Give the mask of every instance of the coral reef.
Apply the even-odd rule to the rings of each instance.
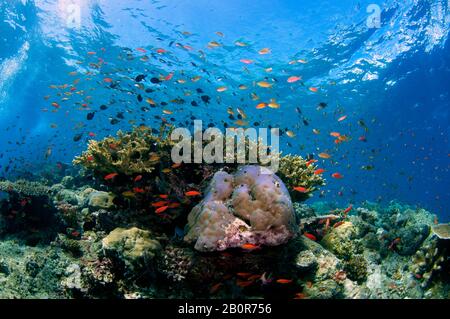
[[[284,243],[294,235],[294,225],[295,219],[292,204],[287,190],[282,181],[271,171],[267,168],[256,166],[243,166],[233,175],[220,171],[215,174],[205,197],[192,211],[188,217],[187,233],[184,240],[195,243],[195,248],[200,251],[208,251],[223,250],[234,247],[239,247],[246,244],[275,246]]]

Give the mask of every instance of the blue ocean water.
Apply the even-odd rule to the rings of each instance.
[[[141,123],[157,125],[163,116],[179,126],[191,116],[223,128],[223,122],[234,123],[228,118],[227,107],[240,108],[247,114],[249,126],[270,126],[292,131],[296,136],[281,135],[281,150],[285,153],[312,154],[326,171],[327,185],[308,202],[329,201],[341,206],[366,201],[386,203],[395,200],[429,209],[444,221],[450,220],[450,147],[449,136],[450,44],[448,40],[450,25],[450,2],[441,0],[418,1],[246,1],[242,0],[224,1],[142,1],[94,0],[14,1],[0,2],[0,177],[8,178],[38,176],[43,169],[55,169],[62,163],[70,164],[73,157],[84,151],[88,138],[100,138]],[[128,92],[135,89],[132,79],[139,74],[147,74],[151,77],[167,76],[173,72],[173,78],[159,85],[140,102]],[[167,102],[171,115],[164,114],[162,106],[144,109],[146,97]],[[256,104],[276,99],[280,108],[255,109]],[[337,132],[348,137],[346,141],[336,144],[330,132]],[[256,82],[266,80],[274,85],[269,89],[259,87]],[[120,89],[111,89],[109,78],[120,83]],[[289,84],[287,78],[301,75],[301,80]],[[212,98],[208,104],[202,102],[200,96],[206,94]],[[330,160],[317,157],[322,152],[331,154]],[[187,100],[184,104],[169,103],[176,98]],[[335,172],[342,174],[343,179],[335,179],[330,175]],[[228,87],[225,92],[216,92],[222,86]],[[239,90],[240,84],[246,85],[248,90]],[[250,64],[242,63],[241,59],[252,60]]]

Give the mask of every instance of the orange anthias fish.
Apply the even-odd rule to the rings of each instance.
[[[137,182],[141,180],[142,179],[142,175],[139,175],[135,177],[134,182]]]
[[[251,274],[253,273],[245,272],[239,272],[237,273],[236,274],[236,275],[243,278],[247,278],[253,275]]]
[[[253,60],[247,59],[242,59],[239,61],[245,64],[252,64],[253,62]]]
[[[333,178],[340,179],[344,177],[343,175],[337,172],[336,172],[331,175]]]
[[[332,156],[327,153],[323,152],[321,153],[320,153],[317,155],[321,158],[326,159],[328,159]]]
[[[161,194],[157,196],[163,199],[167,199],[168,197],[168,195],[166,194]]]
[[[330,135],[334,137],[339,137],[340,135],[340,133],[336,132],[331,132]]]
[[[297,186],[297,187],[292,188],[296,191],[303,193],[307,193],[309,190],[306,188],[301,186]]]
[[[289,83],[294,83],[302,79],[300,78],[302,77],[296,76],[292,76],[288,78],[287,81]]]
[[[244,288],[249,286],[253,284],[255,282],[253,281],[249,281],[237,280],[236,283],[237,286]]]
[[[353,206],[354,205],[350,205],[342,212],[346,215],[347,214],[352,210]]]
[[[325,169],[320,168],[314,171],[315,176],[316,175],[317,175],[321,174],[325,172]]]
[[[214,285],[213,285],[210,290],[210,293],[213,294],[215,293],[220,289],[223,284],[222,283],[218,283]]]
[[[201,195],[201,193],[197,191],[189,191],[185,193],[185,197],[186,196],[190,197],[197,196]]]
[[[119,175],[117,174],[119,173],[113,173],[106,175],[104,178],[104,180],[110,180]]]
[[[165,211],[170,207],[166,206],[161,206],[163,207],[158,207],[160,208],[156,209],[155,213],[159,214]]]
[[[154,207],[160,207],[165,206],[169,203],[166,201],[160,201],[150,204]]]
[[[266,103],[259,103],[256,107],[256,109],[261,109],[265,108],[268,104]]]
[[[314,241],[317,241],[317,238],[312,234],[306,232],[302,234],[304,235],[302,236],[304,236]]]
[[[308,167],[313,163],[317,162],[317,160],[313,159],[310,160],[306,162],[306,167]]]
[[[134,187],[133,190],[134,193],[143,193],[146,191],[143,189],[138,187]]]
[[[248,243],[247,244],[243,244],[241,247],[242,249],[249,250],[253,250],[258,249],[261,247],[259,246],[254,244]]]
[[[318,92],[318,88],[312,87],[309,88],[310,91],[315,93]]]
[[[284,284],[288,284],[293,282],[293,280],[289,279],[280,279],[276,280],[277,283]]]

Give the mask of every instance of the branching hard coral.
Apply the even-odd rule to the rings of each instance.
[[[188,253],[186,249],[169,246],[164,250],[162,258],[160,259],[159,266],[160,271],[167,276],[167,278],[175,282],[179,282],[185,280],[193,263],[192,259],[192,255]]]
[[[86,168],[92,170],[97,173],[106,174],[114,172],[121,174],[130,175],[142,173],[152,173],[160,162],[170,162],[171,149],[174,143],[167,138],[168,134],[164,129],[159,135],[154,135],[151,129],[141,125],[128,134],[118,130],[117,137],[107,137],[101,141],[89,140],[88,149],[82,155],[75,158],[73,164],[80,164]]]
[[[43,196],[48,196],[50,188],[42,184],[37,182],[33,182],[25,180],[19,180],[15,182],[7,181],[0,181],[0,191],[7,192],[13,192],[21,195],[28,196],[36,196],[34,197]]]
[[[289,154],[280,158],[280,162],[279,169],[277,173],[286,184],[291,195],[296,200],[305,200],[310,197],[313,191],[317,189],[317,187],[325,184],[324,180],[320,174],[313,174],[317,168],[314,164],[308,164],[308,161],[299,156]],[[308,192],[299,192],[292,189],[299,186],[304,187]]]
[[[435,274],[441,270],[442,265],[446,259],[446,251],[445,247],[439,247],[439,241],[435,239],[429,239],[416,253],[413,257],[412,263],[410,267],[410,270],[418,280],[422,281],[421,285],[424,289],[429,286]]]

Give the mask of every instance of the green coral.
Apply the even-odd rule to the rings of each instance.
[[[174,143],[167,138],[168,134],[167,130],[163,128],[159,136],[153,134],[151,129],[144,126],[136,127],[132,132],[125,133],[121,131],[117,131],[117,137],[110,136],[100,141],[92,140],[89,141],[88,148],[84,153],[74,159],[73,163],[77,165],[79,164],[98,173],[108,174],[113,172],[121,174],[130,175],[144,173],[152,173],[160,162],[170,162],[171,149]]]
[[[289,154],[280,158],[279,169],[277,173],[289,189],[292,197],[296,200],[305,200],[312,195],[312,192],[316,190],[318,186],[324,185],[325,181],[320,174],[313,174],[317,168],[314,164],[308,165],[308,161],[299,156]],[[304,187],[309,191],[305,193],[296,191],[292,188],[299,186]]]
[[[368,272],[368,264],[366,260],[363,255],[355,255],[351,257],[351,259],[345,262],[344,267],[346,271],[349,278],[356,281],[360,283],[364,282],[367,278]]]

